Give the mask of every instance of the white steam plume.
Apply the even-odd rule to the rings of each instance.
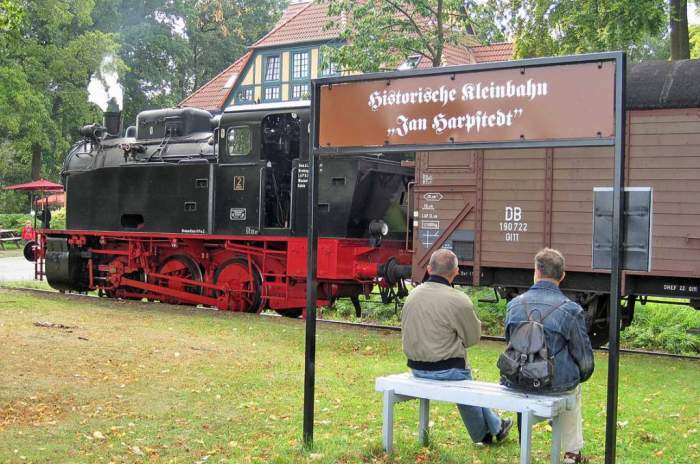
[[[88,101],[97,104],[104,112],[107,108],[108,101],[113,97],[115,98],[120,110],[123,109],[123,89],[119,82],[119,77],[114,62],[114,57],[111,55],[106,55],[102,61],[99,72],[93,75],[88,86],[88,90],[89,94]]]

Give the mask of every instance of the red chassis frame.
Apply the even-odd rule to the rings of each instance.
[[[199,304],[235,311],[258,312],[266,308],[282,311],[291,310],[302,311],[306,304],[306,283],[307,239],[303,237],[195,235],[189,234],[55,230],[43,230],[39,233],[35,277],[40,280],[43,276],[47,237],[65,237],[70,245],[84,252],[87,288],[116,298],[147,299],[174,303]],[[330,299],[367,294],[375,283],[385,284],[379,276],[379,266],[394,258],[398,264],[411,264],[411,256],[403,241],[385,241],[375,249],[364,239],[319,238],[318,250],[319,305],[327,304]]]

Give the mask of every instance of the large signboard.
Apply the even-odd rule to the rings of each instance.
[[[393,76],[388,78],[361,79],[321,84],[317,89],[319,99],[318,108],[317,147],[323,149],[409,145],[426,145],[547,141],[582,139],[609,139],[615,137],[615,61],[578,63],[450,72],[448,67],[441,72],[428,75]]]

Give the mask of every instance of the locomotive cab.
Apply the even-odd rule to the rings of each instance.
[[[233,107],[222,116],[219,132],[219,176],[217,180],[217,233],[305,236],[307,228],[307,197],[309,138],[309,101],[249,105]],[[322,157],[319,173],[319,233],[324,237],[370,238],[369,224],[373,221],[382,221],[388,225],[388,239],[405,239],[408,224],[406,216],[408,198],[407,187],[413,176],[412,169],[401,166],[397,160],[387,160],[380,156],[358,156],[354,157]]]
[[[215,229],[216,234],[267,235],[294,235],[298,232],[295,217],[304,205],[305,198],[299,198],[297,181],[299,177],[300,154],[308,152],[308,128],[309,116],[308,101],[297,104],[273,105],[250,105],[237,108],[235,112],[227,112],[222,117],[219,129],[219,166],[217,170],[217,209]]]

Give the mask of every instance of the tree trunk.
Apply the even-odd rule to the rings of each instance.
[[[31,153],[32,156],[31,161],[31,179],[36,180],[40,179],[41,174],[42,160],[42,148],[38,143],[32,144]]]
[[[437,26],[437,42],[435,45],[435,53],[433,57],[432,67],[440,67],[442,64],[442,59],[444,51],[444,28],[442,15],[443,11],[443,0],[438,0],[437,7],[437,16],[436,20]]]
[[[687,8],[687,0],[670,0],[670,12],[671,46],[671,60],[689,59],[690,55]]]

